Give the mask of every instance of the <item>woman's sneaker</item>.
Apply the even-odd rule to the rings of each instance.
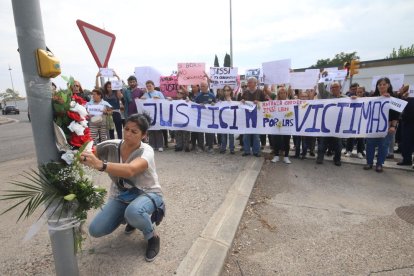
[[[152,238],[148,240],[148,243],[146,251],[146,255],[145,257],[146,261],[151,262],[155,259],[159,252],[160,248],[160,240],[159,236],[153,236]]]
[[[279,162],[279,156],[274,156],[274,158],[270,161],[273,163]]]

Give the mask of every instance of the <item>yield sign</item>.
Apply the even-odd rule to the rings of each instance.
[[[77,20],[76,22],[82,34],[99,68],[106,68],[111,54],[114,43],[116,38],[115,35],[97,27],[83,21]]]

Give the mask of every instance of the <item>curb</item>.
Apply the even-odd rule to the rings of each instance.
[[[232,246],[233,241],[246,206],[252,190],[264,162],[264,158],[257,158],[249,160],[230,188],[222,204],[210,219],[200,236],[197,238],[177,269],[176,275],[188,276],[189,275],[220,275],[227,257],[227,255]]]

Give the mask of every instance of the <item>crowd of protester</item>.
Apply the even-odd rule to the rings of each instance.
[[[215,146],[220,154],[225,154],[228,149],[230,154],[235,154],[237,140],[243,157],[251,155],[261,158],[264,147],[269,145],[273,156],[271,163],[283,162],[287,164],[292,163],[289,158],[300,159],[305,159],[309,156],[316,157],[316,164],[323,164],[325,156],[333,156],[333,161],[336,166],[341,166],[341,156],[366,159],[365,170],[375,169],[376,172],[382,172],[385,159],[394,160],[394,153],[401,153],[402,157],[396,164],[402,166],[413,166],[412,154],[414,150],[414,98],[409,97],[408,84],[395,91],[389,79],[385,77],[378,80],[374,91],[368,92],[356,83],[351,83],[349,91],[344,92],[339,81],[328,84],[320,83],[315,89],[299,90],[294,90],[285,85],[266,85],[260,87],[256,78],[252,77],[246,81],[242,82],[238,91],[234,91],[229,85],[215,91],[209,88],[209,79],[202,81],[199,85],[179,86],[176,97],[172,98],[165,97],[158,87],[150,79],[146,83],[145,88],[139,88],[136,77],[131,75],[127,80],[128,85],[121,90],[112,90],[109,80],[101,87],[99,83],[100,73],[96,77],[96,86],[92,93],[92,98],[82,94],[80,95],[89,101],[88,106],[92,107],[97,104],[105,106],[101,115],[90,117],[90,122],[91,133],[95,143],[115,138],[115,130],[118,139],[122,139],[122,128],[127,117],[138,112],[135,99],[155,99],[186,100],[201,104],[211,104],[220,101],[251,101],[256,103],[271,100],[300,99],[304,100],[325,99],[369,97],[381,96],[386,97],[393,96],[407,101],[407,106],[401,114],[390,109],[389,116],[389,128],[386,136],[382,138],[350,138],[297,136],[283,135],[268,135],[250,134],[238,135],[235,142],[235,134],[220,134],[184,131],[149,130],[147,142],[156,150],[161,152],[171,144],[175,144],[175,151],[215,153]],[[83,93],[80,83],[76,81],[72,88],[74,93]],[[115,77],[119,79],[115,72]]]

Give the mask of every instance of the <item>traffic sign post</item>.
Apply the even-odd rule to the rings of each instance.
[[[86,43],[94,58],[96,63],[99,68],[106,68],[108,65],[109,59],[116,39],[115,35],[111,33],[85,22],[81,20],[77,20],[76,22],[84,38]]]

